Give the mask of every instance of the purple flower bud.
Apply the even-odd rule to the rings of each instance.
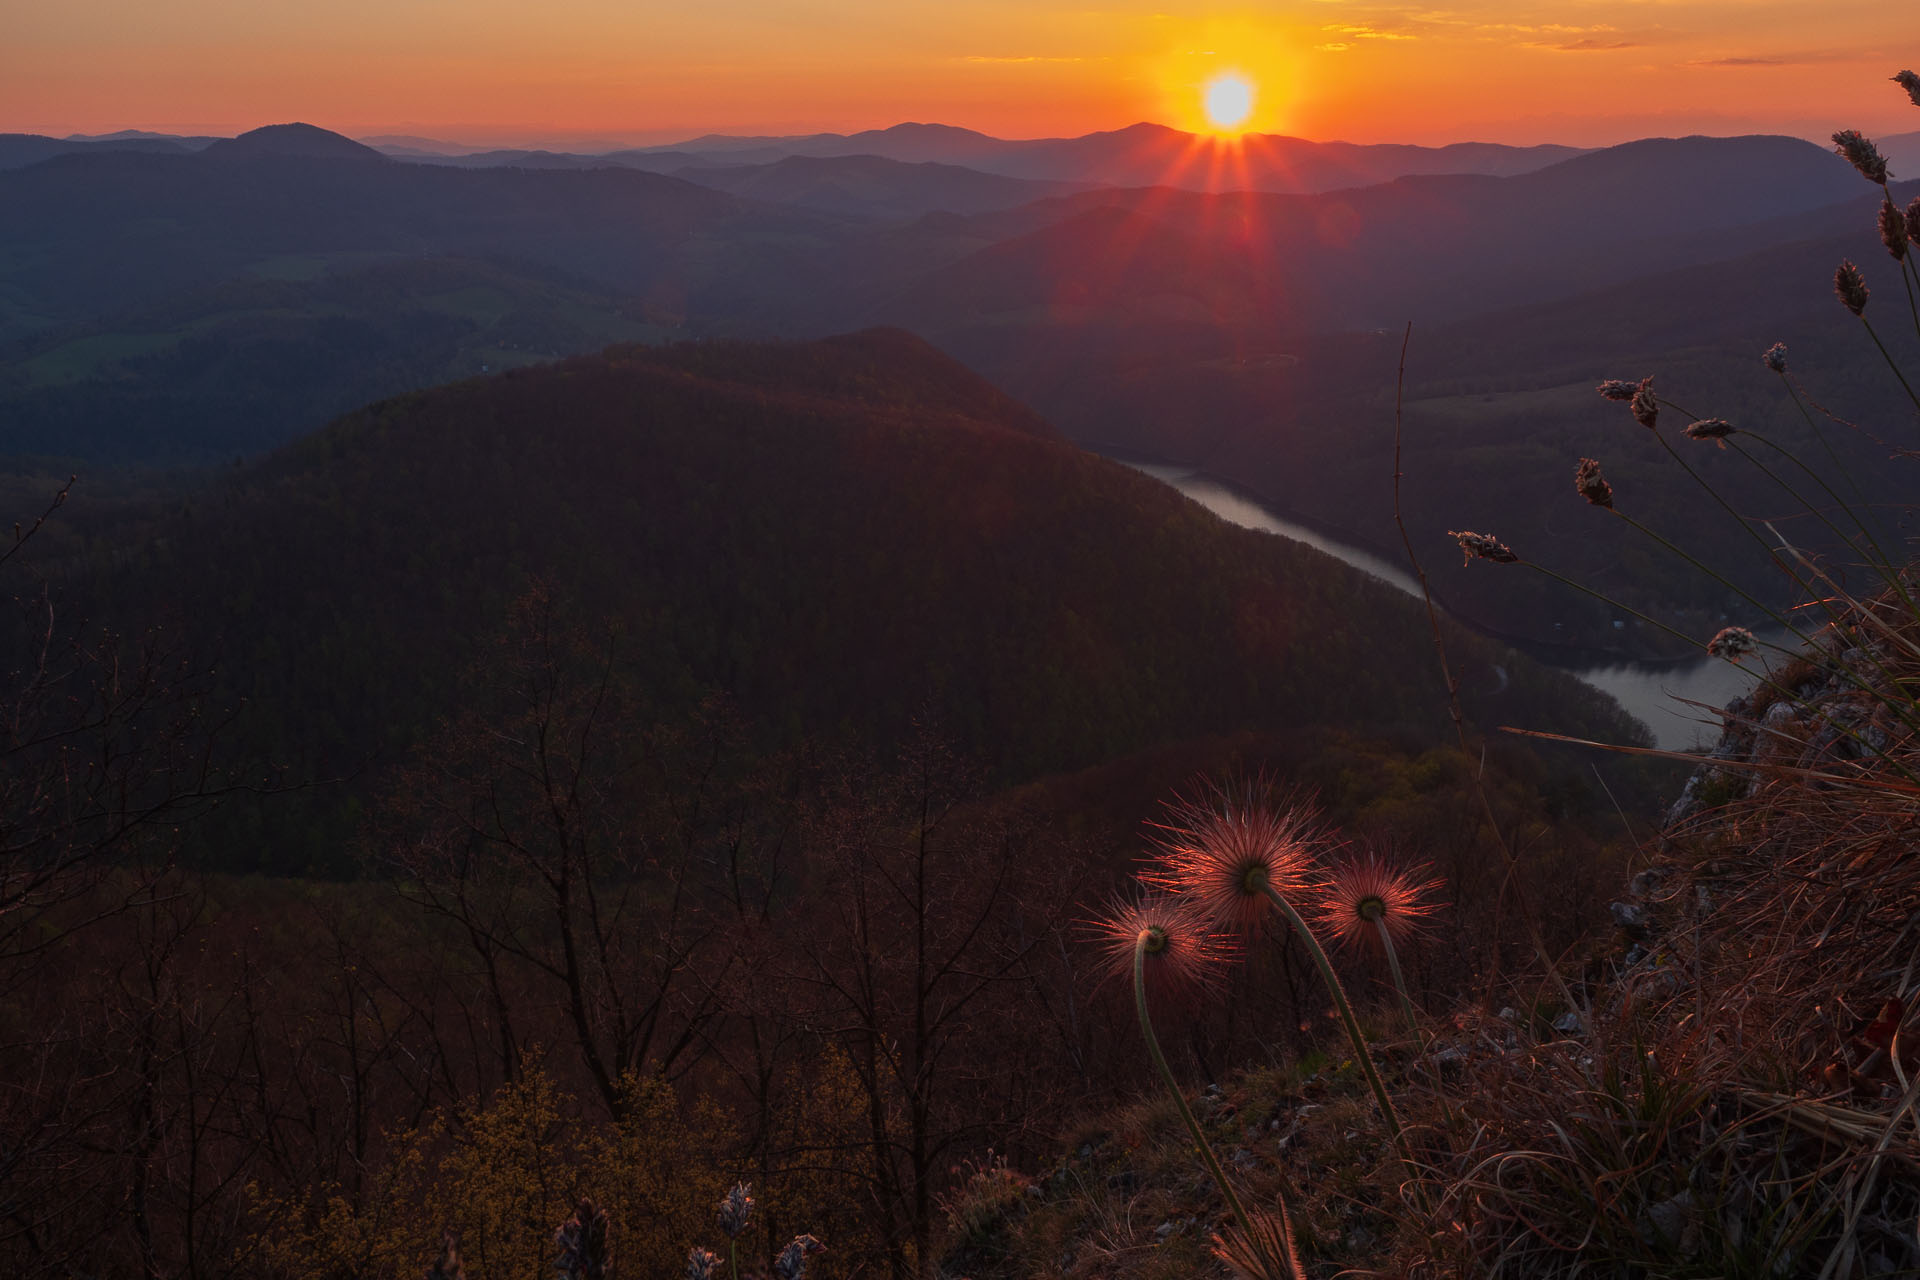
[[[1616,379],[1608,379],[1599,384],[1597,390],[1605,399],[1622,402],[1631,400],[1637,388],[1637,383]]]
[[[597,1208],[590,1199],[582,1198],[573,1217],[556,1231],[554,1243],[560,1252],[554,1265],[559,1275],[569,1280],[606,1280],[612,1270],[612,1253],[610,1221],[606,1210]]]
[[[1767,368],[1776,373],[1785,373],[1787,366],[1787,349],[1783,343],[1776,342],[1762,354],[1763,362]]]
[[[723,1199],[718,1210],[718,1221],[721,1231],[731,1239],[736,1239],[745,1232],[749,1224],[754,1204],[748,1184],[741,1182],[735,1184]]]
[[[1907,207],[1904,214],[1907,230],[1908,239],[1913,242],[1920,243],[1920,197],[1916,197]]]
[[[687,1280],[713,1280],[719,1263],[718,1257],[712,1252],[700,1247],[693,1247],[689,1253],[685,1276]]]
[[[1902,70],[1891,79],[1900,85],[1908,94],[1911,102],[1916,106],[1920,106],[1920,76],[1911,70]]]
[[[786,1245],[774,1263],[774,1273],[781,1280],[804,1280],[808,1260],[811,1256],[824,1251],[824,1246],[810,1234],[798,1235]]]

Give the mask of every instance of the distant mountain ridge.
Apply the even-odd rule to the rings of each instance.
[[[337,133],[305,123],[295,122],[261,127],[211,144],[200,153],[210,158],[226,159],[274,156],[325,159],[388,160],[379,151]]]
[[[800,157],[818,160],[867,156],[907,163],[958,165],[1006,178],[1121,186],[1165,185],[1198,190],[1252,190],[1309,193],[1368,185],[1416,174],[1457,173],[1516,175],[1583,153],[1582,149],[1555,145],[1518,147],[1481,142],[1432,147],[1395,144],[1323,143],[1279,135],[1248,134],[1226,142],[1145,122],[1071,138],[1009,140],[954,126],[915,122],[850,134],[827,133],[792,137],[707,135],[668,145],[614,150],[594,155],[509,150],[429,156],[413,141],[385,150],[399,158],[466,165],[606,163],[671,172],[687,167],[766,165]]]
[[[1166,411],[1154,380],[1182,387],[1178,404],[1207,403],[1187,354],[1285,350],[1315,335],[1439,322],[1566,297],[1683,264],[1716,261],[1862,217],[1860,179],[1826,149],[1791,138],[1649,140],[1578,156],[1520,176],[1424,175],[1324,194],[1208,193],[1166,188],[1064,188],[957,166],[862,157],[792,157],[767,165],[686,167],[667,175],[602,165],[548,169],[403,163],[318,128],[273,126],[194,154],[84,149],[9,173],[0,207],[0,321],[0,453],[176,462],[254,452],[371,396],[623,342],[678,336],[805,337],[885,323],[921,334],[1092,440],[1121,441],[1148,429],[1143,414]]]

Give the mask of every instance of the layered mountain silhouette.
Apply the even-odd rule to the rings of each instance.
[[[1451,334],[1459,382],[1503,395],[1534,384],[1550,357],[1499,316],[1534,313],[1543,332],[1597,333],[1578,317],[1642,307],[1595,349],[1621,351],[1618,334],[1659,334],[1682,350],[1722,339],[1727,307],[1782,280],[1767,265],[1775,251],[1805,260],[1874,259],[1873,194],[1839,158],[1808,142],[1776,137],[1659,139],[1579,155],[1515,176],[1443,173],[1309,195],[1101,186],[1074,191],[939,161],[797,155],[758,164],[686,164],[687,152],[651,152],[677,167],[668,175],[603,164],[554,168],[402,163],[324,130],[276,125],[193,154],[85,149],[12,171],[0,202],[0,238],[14,253],[0,268],[0,453],[59,459],[48,466],[194,463],[259,453],[374,397],[621,343],[687,337],[813,336],[883,323],[917,332],[1049,416],[1073,439],[1199,465],[1361,542],[1379,531],[1380,459],[1346,445],[1359,418],[1377,427],[1402,325]],[[1532,437],[1561,411],[1531,416],[1462,407],[1481,447]],[[1537,599],[1496,596],[1472,578],[1446,588],[1483,621],[1509,631]],[[1433,459],[1468,500],[1499,495],[1506,511],[1537,510],[1498,483],[1468,475],[1460,451]],[[894,133],[902,147],[986,148],[980,136],[935,129]],[[1795,280],[1782,307],[1828,307],[1823,279]],[[1620,371],[1558,367],[1571,385]],[[1676,306],[1664,295],[1684,278],[1698,305]],[[702,155],[749,157],[756,139]],[[1644,575],[1675,600],[1685,583]],[[1611,620],[1567,616],[1585,634]]]
[[[1523,147],[1476,143],[1431,147],[1385,144],[1322,143],[1279,135],[1249,134],[1227,141],[1147,123],[1071,138],[1008,140],[948,125],[909,123],[856,133],[774,137],[707,135],[667,146],[582,154],[503,150],[479,152],[450,146],[443,154],[410,143],[384,148],[398,157],[469,166],[577,167],[611,164],[665,172],[699,168],[739,168],[803,158],[820,160],[868,157],[913,164],[947,164],[1009,178],[1118,186],[1165,185],[1198,190],[1251,190],[1309,193],[1368,185],[1408,175],[1448,173],[1513,174],[1527,172],[1581,153],[1577,148],[1550,145]]]

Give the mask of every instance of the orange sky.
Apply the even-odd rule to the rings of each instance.
[[[1385,4],[1308,0],[1238,8],[1139,0],[674,0],[328,0],[19,0],[0,44],[0,131],[96,132],[129,127],[225,133],[296,118],[352,134],[411,133],[476,142],[657,141],[705,132],[843,131],[930,119],[1009,136],[1069,135],[1146,120],[1199,128],[1200,85],[1223,69],[1241,70],[1259,86],[1252,128],[1324,139],[1602,143],[1655,133],[1779,131],[1820,137],[1840,125],[1884,133],[1920,129],[1920,115],[1886,77],[1920,58],[1920,10],[1904,0],[1763,3],[1752,0],[1646,0]]]

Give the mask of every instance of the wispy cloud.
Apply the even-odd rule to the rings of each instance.
[[[1417,39],[1415,35],[1407,32],[1385,29],[1369,25],[1330,25],[1322,28],[1327,32],[1359,39],[1370,40],[1406,41]]]
[[[1317,51],[1342,52],[1350,50],[1352,46],[1345,42],[1329,42],[1315,46]]]
[[[1794,53],[1761,55],[1734,55],[1690,60],[1680,65],[1697,68],[1744,68],[1796,66],[1848,60],[1854,55],[1828,50],[1808,50]]]
[[[1559,51],[1586,52],[1625,50],[1642,47],[1639,42],[1626,40],[1612,41],[1591,37],[1586,37],[1576,40],[1556,43],[1550,42],[1529,42],[1531,47],[1548,48]]]

